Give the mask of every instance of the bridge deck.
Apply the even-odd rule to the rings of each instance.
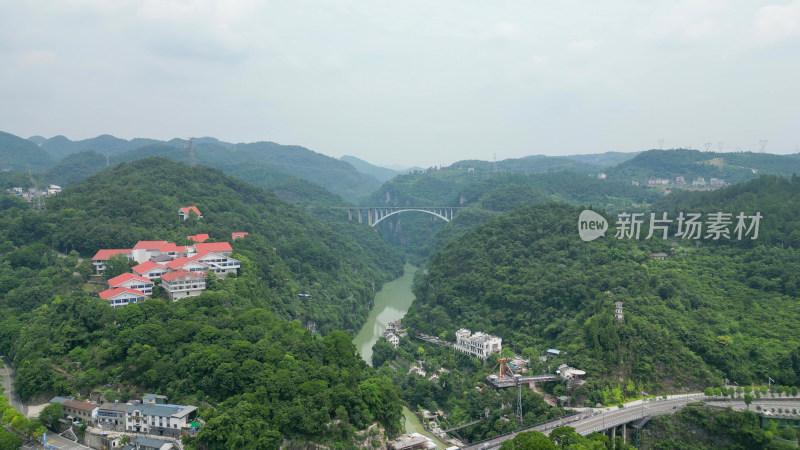
[[[488,382],[497,388],[505,388],[512,387],[517,385],[517,379],[509,377],[503,378],[495,378],[487,377]],[[546,375],[519,377],[519,383],[523,383],[555,381],[557,379],[557,375],[548,374]]]

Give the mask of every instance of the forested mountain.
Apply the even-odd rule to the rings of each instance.
[[[212,137],[194,139],[198,163],[220,168],[232,175],[253,182],[264,171],[289,175],[317,184],[349,201],[354,202],[364,198],[380,186],[380,182],[372,176],[358,171],[348,163],[310,150],[301,146],[283,145],[272,142],[264,142],[233,144],[220,141]],[[188,141],[174,138],[168,142],[138,138],[130,140],[120,139],[110,135],[102,135],[95,138],[78,141],[72,141],[62,135],[44,140],[39,135],[27,140],[17,138],[35,147],[34,141],[40,143],[41,149],[58,160],[77,153],[85,153],[80,157],[72,157],[63,162],[70,168],[78,168],[77,174],[89,174],[98,169],[97,157],[85,152],[93,152],[110,157],[111,162],[128,161],[150,156],[164,156],[173,159],[188,162]],[[77,176],[54,171],[57,177],[68,182],[78,180]],[[42,159],[42,167],[54,165],[53,159],[45,155]],[[85,162],[87,167],[78,167],[79,162]]]
[[[353,156],[344,155],[339,160],[346,162],[362,173],[369,175],[373,177],[382,183],[387,181],[400,173],[397,171],[384,167],[374,165]]]
[[[452,333],[461,326],[502,336],[506,345],[527,356],[541,355],[547,347],[565,350],[569,364],[587,371],[589,382],[573,394],[589,401],[606,403],[608,388],[632,386],[652,392],[701,387],[722,382],[724,378],[740,383],[759,383],[770,376],[780,384],[793,385],[800,382],[800,333],[792,322],[800,312],[800,258],[789,232],[798,228],[797,203],[800,181],[767,177],[708,194],[691,193],[676,198],[668,211],[693,212],[697,204],[707,204],[701,211],[725,211],[753,215],[760,209],[764,215],[758,240],[724,239],[710,246],[706,241],[646,239],[646,226],[640,239],[616,239],[613,226],[602,239],[584,243],[577,234],[577,218],[582,208],[550,203],[523,207],[498,217],[455,240],[436,253],[426,274],[415,281],[416,300],[406,320],[414,329],[430,334]],[[624,321],[614,320],[614,303],[618,300],[624,303]],[[651,252],[668,253],[666,261],[650,260]]]
[[[325,443],[354,443],[355,431],[377,422],[391,433],[399,431],[401,413],[396,389],[362,362],[344,331],[354,333],[363,324],[376,286],[402,273],[402,260],[374,233],[352,224],[326,224],[267,192],[206,167],[193,167],[159,157],[118,165],[68,187],[60,195],[47,199],[46,213],[33,214],[24,202],[10,195],[0,211],[0,296],[0,354],[9,354],[18,370],[17,388],[24,399],[42,393],[84,395],[97,388],[111,399],[131,396],[144,390],[167,394],[171,400],[212,404],[202,415],[208,424],[192,447],[229,448],[234,444],[250,448],[275,448],[284,438]],[[232,231],[249,231],[248,238],[233,241],[234,256],[243,263],[238,277],[209,280],[209,289],[199,297],[172,302],[157,298],[115,310],[89,293],[102,289],[103,282],[90,279],[91,261],[86,259],[101,248],[129,248],[139,240],[163,240],[187,243],[186,235],[208,233],[213,240],[228,240]],[[196,205],[204,216],[199,220],[178,220],[178,207]]]
[[[37,137],[29,138],[29,140],[38,141],[39,146],[43,149],[56,160],[60,160],[71,154],[89,151],[94,151],[104,155],[107,153],[114,155],[129,151],[150,144],[160,141],[153,139],[136,138],[131,140],[120,139],[110,135],[105,134],[93,138],[77,141],[73,141],[61,135],[55,136],[43,141]]]
[[[631,159],[641,152],[632,152],[628,153],[618,152],[604,152],[606,153],[592,154],[568,155],[564,157],[567,158],[601,167],[612,167]]]
[[[445,169],[399,175],[383,185],[368,201],[371,205],[404,206],[462,206],[472,208],[468,218],[463,220],[460,213],[452,223],[447,225],[431,216],[422,214],[397,215],[379,225],[385,237],[397,247],[403,249],[420,263],[430,252],[460,233],[481,224],[496,212],[506,212],[523,205],[552,201],[591,206],[612,211],[620,211],[648,204],[663,196],[653,190],[567,171],[527,174],[508,172],[463,172]]]
[[[635,157],[616,166],[606,169],[607,176],[611,179],[626,182],[633,180],[646,183],[650,177],[673,179],[682,175],[688,184],[698,177],[704,177],[706,182],[713,178],[721,179],[730,184],[739,183],[766,174],[789,176],[800,171],[800,160],[786,155],[765,154],[748,152],[731,153],[702,152],[695,150],[676,149],[672,150],[651,150],[640,153]]]
[[[0,131],[0,170],[4,170],[8,169],[22,172],[26,172],[30,170],[38,172],[54,163],[53,159],[44,151],[32,142],[18,137],[11,134]]]

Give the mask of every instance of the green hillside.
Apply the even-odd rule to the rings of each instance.
[[[369,175],[373,177],[382,183],[387,181],[397,175],[399,172],[391,169],[374,165],[355,157],[346,155],[339,159],[349,164],[362,173]]]
[[[619,211],[650,204],[663,195],[655,191],[612,180],[601,180],[595,177],[567,171],[528,174],[509,172],[476,171],[472,172],[445,169],[399,175],[386,183],[369,198],[370,205],[466,206],[482,212],[470,216],[469,220],[461,221],[458,215],[452,224],[446,225],[432,216],[423,214],[408,214],[393,216],[379,226],[383,234],[391,243],[411,256],[418,263],[422,263],[432,251],[467,229],[466,224],[479,225],[484,222],[474,220],[478,217],[486,219],[496,212],[506,212],[520,206],[536,203],[555,201],[578,205],[593,206],[604,210]],[[455,233],[447,228],[454,228],[461,230]]]
[[[462,236],[435,254],[427,274],[415,281],[416,300],[406,320],[415,329],[432,335],[450,334],[461,326],[502,336],[504,345],[535,359],[550,347],[567,351],[564,362],[587,371],[589,382],[573,394],[591,404],[608,402],[604,390],[628,383],[652,393],[717,384],[725,378],[738,383],[761,383],[769,375],[780,384],[795,385],[800,381],[800,332],[793,324],[800,313],[800,256],[792,247],[778,245],[775,235],[798,226],[796,213],[765,219],[761,224],[764,235],[755,243],[732,240],[696,247],[693,241],[678,242],[678,248],[657,238],[646,240],[615,240],[613,228],[607,238],[585,243],[577,235],[577,218],[581,208],[557,204],[526,206],[490,220],[487,224]],[[716,206],[752,214],[763,205],[783,205],[783,209],[795,211],[800,181],[764,179],[713,193],[719,196]],[[624,322],[614,321],[614,304],[617,300],[624,302]],[[667,261],[650,260],[650,252],[667,252]]]
[[[203,164],[222,169],[227,173],[266,188],[269,183],[258,183],[260,177],[271,178],[275,172],[306,180],[332,192],[351,202],[356,202],[366,197],[381,185],[373,175],[361,173],[348,163],[299,146],[283,145],[271,142],[261,142],[246,144],[232,144],[220,141],[212,137],[194,139],[198,164]],[[188,162],[187,140],[173,139],[168,142],[138,138],[130,140],[120,139],[110,135],[104,135],[80,141],[72,141],[62,135],[46,139],[36,136],[26,140],[9,135],[36,148],[36,141],[52,158],[39,150],[43,167],[53,165],[52,159],[60,160],[66,158],[63,166],[52,172],[54,179],[62,180],[63,185],[78,180],[82,176],[94,173],[101,169],[96,156],[89,156],[89,152],[95,152],[101,155],[108,155],[112,165],[124,161],[130,161],[151,156],[162,156],[181,161]],[[70,172],[61,169],[77,169]]]
[[[159,141],[152,139],[137,138],[130,140],[121,139],[110,135],[105,134],[93,138],[77,141],[73,141],[61,135],[50,138],[43,141],[37,137],[30,138],[38,143],[53,159],[60,160],[71,154],[90,151],[94,151],[104,155],[107,154],[115,155],[141,147]]]
[[[39,172],[55,163],[47,153],[34,143],[25,139],[0,131],[0,170],[4,170],[9,169],[24,172],[30,171]]]
[[[631,159],[641,152],[631,152],[627,153],[619,152],[603,152],[605,153],[591,154],[567,155],[566,158],[590,164],[601,167],[612,167]]]
[[[345,331],[353,335],[363,324],[376,286],[401,274],[403,261],[375,233],[364,231],[355,238],[262,190],[207,167],[191,167],[162,158],[150,158],[116,166],[74,184],[47,200],[46,213],[33,214],[24,203],[0,201],[0,336],[0,354],[8,355],[17,369],[17,389],[24,400],[42,394],[86,395],[93,390],[106,394],[106,401],[132,398],[143,391],[167,394],[171,401],[208,405],[200,412],[207,425],[188,448],[275,448],[285,439],[351,446],[356,444],[355,432],[376,423],[394,435],[400,430],[401,411],[396,389],[362,362]],[[103,289],[103,281],[91,279],[91,256],[100,248],[130,248],[139,240],[169,240],[185,245],[187,234],[208,233],[214,241],[228,240],[232,231],[249,231],[248,238],[233,241],[234,256],[243,263],[238,276],[209,280],[209,287],[201,296],[173,302],[160,297],[114,310],[90,293]],[[178,207],[195,204],[204,216],[199,220],[178,220]]]
[[[634,180],[644,184],[652,177],[671,179],[682,175],[688,184],[698,177],[704,177],[707,183],[712,177],[720,179],[729,184],[739,183],[766,174],[789,176],[800,171],[800,160],[790,156],[747,152],[735,153],[702,152],[695,150],[675,149],[677,150],[651,150],[640,153],[633,158],[614,167],[605,169],[609,179],[627,182]]]

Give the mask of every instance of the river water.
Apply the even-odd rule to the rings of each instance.
[[[406,263],[403,276],[383,285],[380,291],[376,294],[371,311],[365,324],[353,340],[358,351],[367,364],[371,365],[372,347],[385,329],[387,323],[403,318],[415,298],[412,291],[413,278],[418,268]],[[417,432],[431,438],[441,448],[448,447],[425,430],[417,416],[404,405],[403,412],[405,419],[405,433]]]

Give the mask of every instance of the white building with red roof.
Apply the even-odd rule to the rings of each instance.
[[[165,273],[169,272],[169,268],[161,264],[156,263],[149,260],[137,265],[132,268],[132,271],[137,274],[150,280],[154,280],[161,277]]]
[[[231,235],[231,239],[234,240],[246,237],[249,233],[247,232],[233,232]]]
[[[147,295],[151,295],[154,284],[152,280],[133,273],[125,273],[108,280],[109,288],[112,289],[118,287],[122,287],[141,292]]]
[[[179,216],[180,220],[186,220],[190,217],[191,213],[195,213],[198,219],[202,218],[202,214],[196,206],[189,206],[187,207],[183,207],[179,209]]]
[[[233,272],[237,272],[240,267],[240,261],[237,260],[221,252],[209,252],[205,253],[199,253],[189,259],[193,262],[203,264],[207,270],[211,270],[220,277],[223,278],[229,273]]]
[[[188,272],[204,272],[210,269],[208,266],[191,258],[181,257],[165,264],[166,267],[171,271],[184,270]]]
[[[214,243],[198,243],[194,245],[195,251],[198,254],[203,254],[211,252],[221,253],[225,255],[230,255],[232,252],[232,248],[229,242],[216,242]]]
[[[116,288],[105,290],[98,294],[100,298],[108,301],[111,307],[116,308],[141,301],[145,299],[148,296],[142,292],[122,287],[116,287]]]
[[[92,258],[95,269],[97,274],[101,274],[104,273],[106,267],[105,266],[106,262],[113,256],[120,254],[132,259],[132,249],[101,249]]]
[[[163,275],[161,286],[170,296],[172,300],[176,300],[187,297],[199,296],[206,287],[206,272],[189,272],[185,270],[177,270]]]

